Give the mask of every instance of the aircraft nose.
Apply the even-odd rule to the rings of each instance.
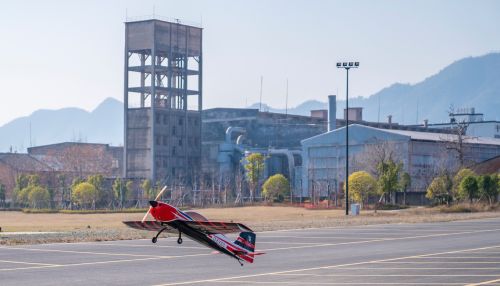
[[[158,202],[156,201],[149,201],[149,202],[151,206],[151,207],[155,208],[158,204]]]

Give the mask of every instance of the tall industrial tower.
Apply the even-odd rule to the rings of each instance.
[[[124,94],[124,178],[150,178],[152,182],[190,184],[200,170],[201,146],[202,77],[202,28],[153,19],[141,21],[130,21],[125,23]]]

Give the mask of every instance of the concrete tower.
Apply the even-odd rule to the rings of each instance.
[[[125,22],[124,92],[124,178],[150,178],[153,182],[190,184],[200,168],[201,142],[202,78],[202,28],[153,19],[148,20]]]

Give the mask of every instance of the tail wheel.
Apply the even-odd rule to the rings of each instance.
[[[152,239],[152,243],[156,243],[157,241],[157,237],[153,237]]]
[[[179,237],[177,241],[178,244],[182,244],[183,241],[181,237]]]

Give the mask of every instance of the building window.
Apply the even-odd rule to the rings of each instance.
[[[175,176],[175,168],[172,168],[171,173],[172,171],[172,176]]]
[[[168,124],[168,117],[167,116],[163,116],[163,124],[166,125]]]
[[[172,128],[172,135],[176,135],[176,129],[174,125]]]
[[[179,146],[182,146],[183,144],[183,143],[182,139],[179,139]]]
[[[155,116],[156,120],[156,124],[160,124],[161,120],[161,115],[160,114],[156,114],[156,118]]]
[[[168,142],[167,137],[168,136],[163,136],[163,145],[166,146],[167,144],[167,140]]]
[[[174,147],[176,146],[172,147],[172,156],[175,156],[176,151],[176,147]]]
[[[156,145],[161,145],[161,136],[156,136]]]
[[[183,124],[183,119],[181,118],[179,118],[179,122],[178,120],[180,126],[184,125]]]

